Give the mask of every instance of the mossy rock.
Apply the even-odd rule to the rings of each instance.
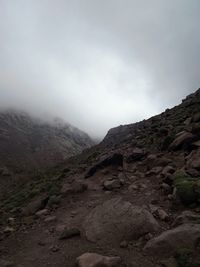
[[[186,205],[190,205],[198,202],[198,200],[200,197],[200,196],[195,190],[195,186],[199,178],[192,178],[188,176],[184,175],[180,176],[178,175],[174,177],[174,186],[176,187],[178,196],[179,196],[182,203]]]

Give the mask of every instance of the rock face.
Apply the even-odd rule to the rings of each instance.
[[[83,225],[84,231],[85,229],[85,234],[88,240],[93,242],[108,243],[112,243],[114,244],[119,243],[124,240],[129,240],[136,239],[148,233],[152,233],[158,231],[159,227],[157,222],[151,214],[146,209],[135,206],[128,202],[124,201],[120,198],[115,198],[105,202],[101,205],[96,207],[87,217]]]
[[[112,257],[104,256],[94,253],[86,253],[77,258],[76,262],[76,266],[81,267],[118,267],[121,261],[120,257]]]
[[[198,243],[200,239],[200,225],[198,224],[185,224],[176,228],[164,232],[160,235],[158,237],[154,238],[148,242],[144,248],[144,251],[148,253],[149,254],[159,257],[167,257],[172,255],[176,252],[182,249],[187,249],[194,250],[198,244]]]

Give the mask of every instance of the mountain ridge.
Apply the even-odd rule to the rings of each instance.
[[[39,118],[29,115],[28,113],[14,110],[6,110],[0,112],[0,160],[2,165],[11,168],[26,170],[27,163],[30,170],[35,168],[40,169],[44,169],[52,166],[67,158],[75,155],[79,153],[84,149],[94,144],[91,138],[87,134],[75,127],[69,124],[57,119],[55,121],[49,122]]]

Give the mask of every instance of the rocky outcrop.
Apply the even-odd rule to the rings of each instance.
[[[94,242],[107,243],[117,244],[124,240],[131,240],[136,239],[148,233],[153,233],[158,231],[159,225],[150,212],[143,208],[132,205],[130,202],[124,201],[120,198],[115,198],[105,202],[101,205],[94,208],[91,212],[86,218],[84,222],[83,227],[85,231],[86,238],[90,241]]]

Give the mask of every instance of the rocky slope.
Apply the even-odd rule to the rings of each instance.
[[[9,110],[0,112],[0,197],[3,192],[7,191],[15,185],[21,183],[27,176],[37,172],[43,171],[61,162],[65,159],[78,154],[83,150],[95,144],[87,134],[74,127],[59,120],[49,123],[31,116],[23,112],[13,111]]]
[[[2,167],[14,168],[17,171],[36,168],[36,169],[50,167],[63,160],[79,153],[84,149],[89,147],[94,144],[88,135],[76,128],[63,122],[57,121],[50,123],[34,118],[23,112],[11,111],[0,112],[0,161]]]
[[[2,220],[0,249],[2,266],[22,266],[30,267],[63,266],[96,267],[100,266],[109,267],[147,267],[200,267],[200,262],[200,95],[200,89],[188,97],[179,105],[147,120],[133,124],[118,127],[110,130],[102,143],[85,151],[81,154],[64,162],[59,168],[52,170],[42,177],[36,177],[21,190],[13,191],[10,198],[2,200],[1,208]]]

